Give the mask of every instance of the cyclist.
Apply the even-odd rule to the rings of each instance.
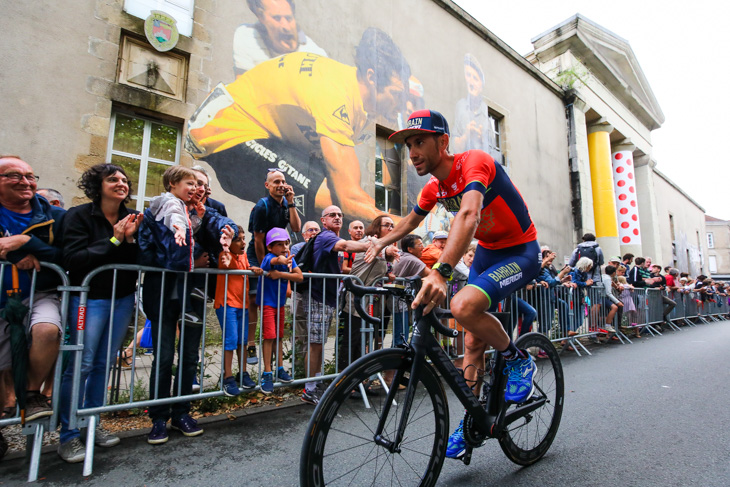
[[[467,329],[464,369],[467,380],[476,381],[478,369],[484,370],[484,356],[487,346],[492,346],[502,354],[507,362],[505,373],[509,374],[505,397],[507,401],[522,403],[531,396],[534,388],[532,379],[537,367],[529,354],[517,348],[498,320],[485,310],[495,311],[499,302],[513,292],[527,284],[538,275],[541,265],[540,247],[536,239],[537,233],[524,200],[501,166],[482,150],[472,150],[458,154],[449,154],[449,125],[440,113],[432,110],[419,110],[411,114],[405,128],[391,135],[389,140],[405,144],[418,175],[431,174],[413,211],[399,223],[391,233],[379,240],[374,239],[365,259],[372,259],[386,246],[412,232],[438,202],[455,215],[447,243],[432,272],[424,278],[422,287],[413,303],[413,307],[424,304],[424,314],[446,299],[447,281],[451,279],[453,269],[474,237],[479,241],[467,284],[451,301],[451,310],[456,320]],[[446,456],[459,459],[465,452],[466,444],[463,436],[462,422],[449,439]]]

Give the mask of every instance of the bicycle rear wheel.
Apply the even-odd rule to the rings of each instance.
[[[545,358],[536,358],[537,370],[534,375],[535,392],[525,405],[545,397],[545,402],[542,406],[523,417],[506,426],[506,432],[499,440],[500,446],[508,458],[519,465],[530,465],[538,461],[549,449],[558,430],[562,415],[564,395],[564,379],[562,367],[558,353],[552,343],[543,335],[536,333],[529,333],[520,337],[516,342],[517,347],[528,351],[536,355],[541,351],[545,353]],[[506,412],[508,414],[518,406],[512,404]]]
[[[374,393],[367,396],[371,407],[366,409],[359,394],[351,395],[351,391],[359,389],[357,385],[376,376],[379,382],[399,370],[405,370],[405,375],[402,384],[407,384],[411,363],[410,351],[395,348],[377,351],[363,357],[352,364],[341,373],[328,389],[315,410],[307,429],[300,460],[300,485],[305,486],[344,485],[401,485],[430,486],[435,484],[443,464],[448,434],[448,405],[443,387],[429,364],[425,363],[421,370],[400,451],[395,453],[375,443],[374,437],[386,400],[385,388],[379,385]],[[388,414],[382,436],[388,440],[393,440],[400,420],[406,389],[398,391]]]

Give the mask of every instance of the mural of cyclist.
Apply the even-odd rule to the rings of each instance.
[[[404,108],[411,68],[398,47],[386,33],[372,26],[364,32],[356,49],[354,67],[315,54],[295,52],[266,61],[247,71],[229,85],[219,84],[197,110],[189,122],[186,148],[194,157],[206,160],[215,171],[224,190],[247,201],[257,194],[269,168],[277,168],[284,174],[298,196],[296,207],[306,216],[314,215],[318,207],[338,205],[349,219],[372,220],[382,212],[376,208],[374,198],[362,189],[360,165],[354,147],[363,140],[364,127],[379,117],[393,122]]]

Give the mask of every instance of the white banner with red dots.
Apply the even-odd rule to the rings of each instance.
[[[639,218],[633,159],[633,155],[631,151],[619,151],[612,154],[612,166],[614,181],[616,200],[618,228],[619,232],[619,242],[623,245],[641,245]]]

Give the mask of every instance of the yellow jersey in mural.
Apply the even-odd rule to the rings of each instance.
[[[260,64],[242,75],[228,86],[218,85],[190,119],[186,149],[198,158],[217,153],[249,141],[276,138],[293,148],[310,151],[320,149],[319,137],[327,137],[342,145],[354,146],[358,141],[367,119],[357,82],[356,68],[314,54],[297,52],[278,57]]]

